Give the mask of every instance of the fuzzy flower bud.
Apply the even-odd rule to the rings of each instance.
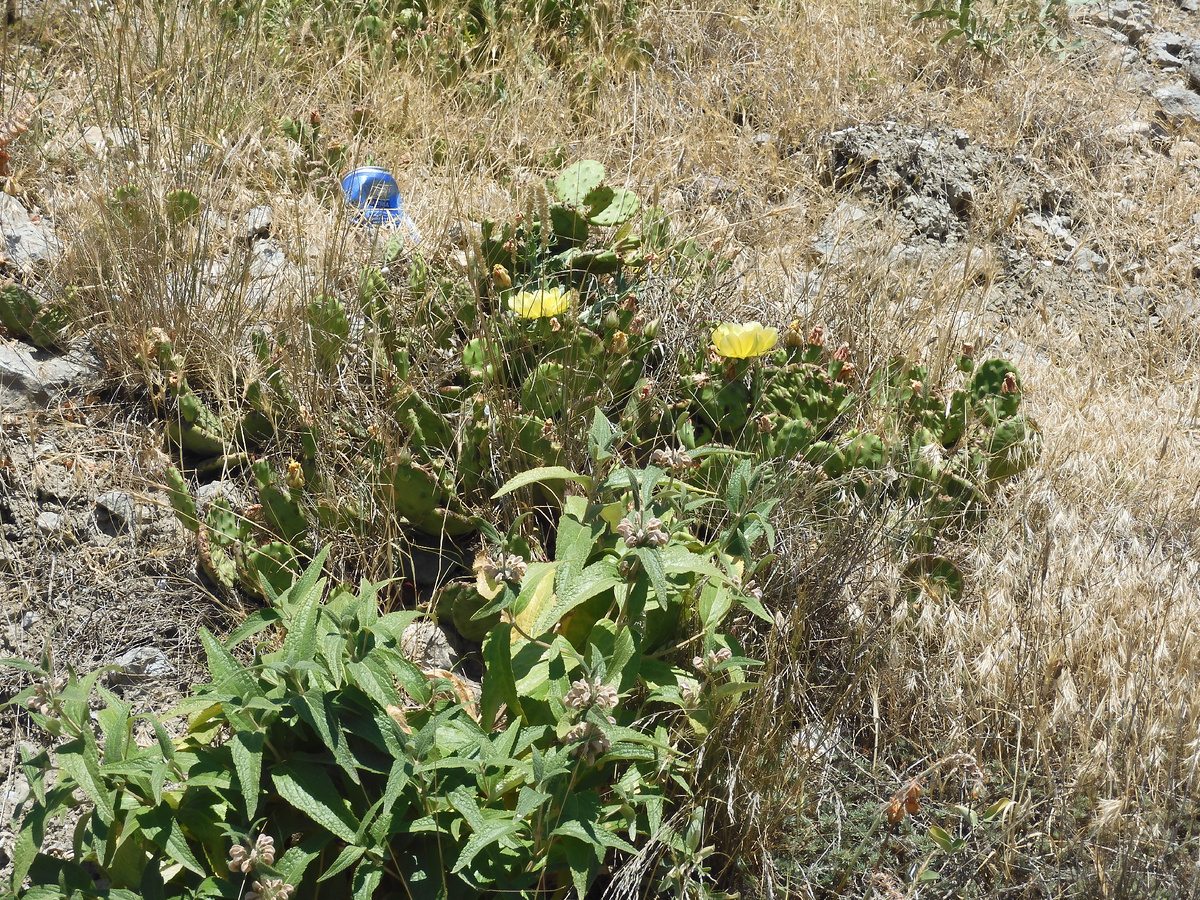
[[[817,324],[811,330],[807,339],[807,345],[819,347],[824,346],[825,340],[825,333],[824,328],[821,324]]]
[[[1009,371],[1005,376],[1001,389],[1001,394],[1013,394],[1018,392],[1015,373]]]
[[[643,520],[641,512],[631,512],[630,516],[624,518],[618,523],[617,530],[627,547],[632,548],[645,546],[656,547],[665,546],[669,541],[670,537],[663,526],[661,519],[654,517]]]
[[[574,744],[571,750],[572,755],[578,757],[586,757],[589,763],[594,763],[596,756],[609,752],[611,748],[611,741],[600,727],[591,722],[582,722],[572,727],[562,738],[564,744]]]

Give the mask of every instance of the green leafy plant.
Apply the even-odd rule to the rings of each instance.
[[[686,801],[691,747],[714,717],[752,686],[749,661],[723,625],[738,607],[767,618],[757,598],[738,587],[737,572],[747,564],[728,555],[729,534],[702,543],[686,526],[696,498],[688,487],[661,469],[631,470],[612,463],[612,426],[597,416],[593,435],[603,480],[552,469],[533,470],[505,485],[501,497],[547,480],[568,480],[588,488],[589,497],[568,497],[555,530],[555,556],[545,561],[517,559],[512,538],[487,528],[487,537],[506,553],[495,566],[481,565],[477,589],[486,602],[472,618],[501,613],[482,645],[487,674],[480,694],[451,671],[419,669],[402,654],[403,632],[421,616],[417,611],[380,614],[375,586],[330,590],[320,575],[325,551],[281,594],[264,581],[267,602],[223,643],[202,631],[211,677],[172,713],[188,715],[187,734],[173,741],[157,717],[132,715],[129,705],[97,684],[98,674],[59,677],[48,654],[37,664],[7,660],[37,680],[13,700],[60,742],[55,749],[21,758],[32,792],[20,813],[10,894],[37,898],[64,890],[82,897],[236,897],[251,884],[260,896],[307,898],[326,892],[362,898],[397,890],[411,896],[479,896],[501,890],[525,896],[585,895],[603,867],[654,839],[672,844],[674,865],[660,873],[668,884],[705,860],[695,823],[677,841],[671,823],[678,803]],[[74,811],[80,815],[69,860],[42,851],[48,823]],[[146,721],[156,738],[146,747],[132,739],[137,720]],[[230,652],[257,638],[248,662]],[[94,690],[103,705],[93,724],[88,705]],[[82,864],[92,864],[109,886],[100,888]],[[195,525],[195,508],[173,496]]]

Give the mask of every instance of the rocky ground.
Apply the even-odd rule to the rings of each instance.
[[[159,427],[82,340],[68,353],[48,353],[0,336],[0,655],[34,660],[47,648],[59,663],[81,671],[112,665],[107,684],[137,707],[163,710],[204,672],[196,633],[201,626],[226,632],[243,612],[238,601],[215,594],[196,576],[194,537],[178,525],[157,482],[159,467],[167,460]],[[1192,278],[1200,272],[1200,210],[1170,241],[1166,258],[1139,258],[1137,236],[1122,237],[1122,221],[1138,211],[1145,183],[1134,177],[1104,200],[1113,217],[1097,232],[1097,197],[1086,197],[1028,156],[979,144],[968,132],[900,122],[856,124],[827,135],[828,163],[823,176],[840,204],[801,248],[807,265],[792,287],[799,308],[837,286],[841,273],[867,260],[894,273],[938,270],[971,285],[976,305],[962,312],[1006,326],[1015,348],[1043,354],[1053,350],[1027,336],[1023,323],[1040,319],[1084,341],[1133,339],[1152,344],[1156,333],[1200,335],[1200,302]],[[1200,182],[1200,144],[1191,139],[1200,127],[1200,3],[1190,0],[1171,6],[1117,0],[1071,7],[1072,22],[1091,57],[1084,67],[1105,85],[1118,79],[1143,100],[1137,109],[1115,108],[1105,153],[1117,154],[1135,175],[1169,163],[1189,186]],[[59,255],[69,223],[55,222],[0,193],[0,280],[10,276],[34,289]],[[250,279],[263,291],[278,290],[297,270],[270,236],[270,210],[247,210]],[[27,789],[13,765],[19,746],[39,740],[17,712],[0,712],[0,823]],[[694,182],[678,185],[681,194],[700,192],[726,225],[736,216],[736,187],[713,175],[698,190]],[[979,211],[996,193],[1015,200],[1005,221],[980,222]],[[0,703],[22,688],[24,675],[0,668]],[[1145,278],[1149,266],[1185,273],[1183,278]],[[218,260],[213,277],[231,262]]]

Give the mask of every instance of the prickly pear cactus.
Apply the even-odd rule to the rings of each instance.
[[[184,189],[177,189],[168,192],[164,198],[166,215],[169,221],[176,226],[180,226],[198,218],[200,213],[200,202],[198,198],[192,191]]]
[[[344,306],[338,299],[322,293],[310,301],[306,309],[309,330],[315,355],[320,365],[328,370],[335,368],[343,356],[350,333],[350,321]]]
[[[63,331],[68,323],[69,318],[65,307],[44,303],[27,290],[15,284],[0,287],[0,323],[13,335],[24,339],[41,348],[53,348],[61,343]]]

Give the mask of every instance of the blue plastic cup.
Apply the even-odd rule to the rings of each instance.
[[[345,201],[355,208],[357,217],[366,224],[373,226],[383,226],[407,231],[416,243],[421,239],[414,222],[404,211],[398,185],[394,177],[385,169],[375,166],[366,166],[354,169],[343,178],[341,185]]]

